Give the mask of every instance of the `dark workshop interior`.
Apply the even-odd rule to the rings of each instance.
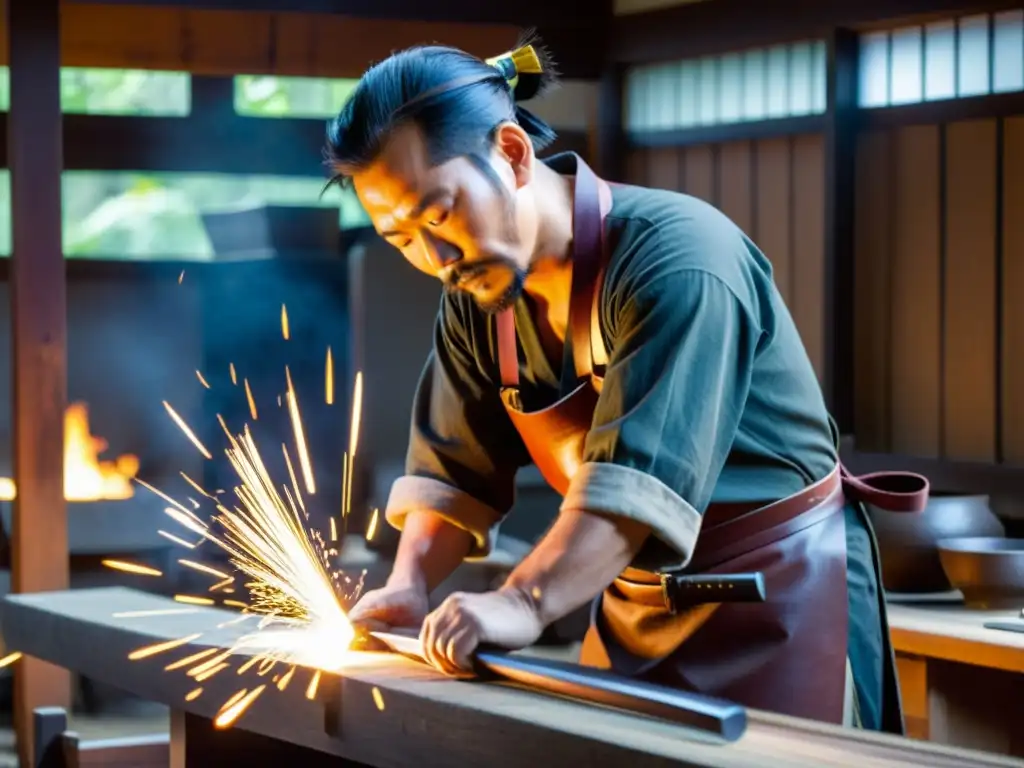
[[[323,134],[369,64],[412,44],[436,41],[485,57],[512,48],[523,29],[534,27],[558,60],[564,83],[556,93],[530,106],[560,134],[549,153],[574,150],[607,180],[679,191],[708,201],[732,218],[766,253],[840,429],[843,463],[856,474],[891,468],[925,474],[933,489],[927,511],[910,517],[874,510],[907,734],[904,739],[838,734],[840,728],[770,720],[732,746],[673,760],[670,734],[608,721],[607,732],[631,731],[614,750],[559,707],[529,723],[500,701],[458,727],[441,715],[448,694],[405,692],[394,707],[352,707],[337,715],[343,732],[390,715],[393,725],[366,725],[366,736],[325,756],[330,716],[296,693],[296,705],[264,695],[247,724],[216,734],[209,727],[217,702],[183,701],[191,687],[152,666],[137,685],[123,656],[68,670],[26,654],[0,670],[0,766],[218,766],[216,741],[251,736],[246,753],[281,765],[524,765],[545,738],[551,754],[592,756],[594,764],[745,766],[758,754],[770,765],[1024,765],[1024,340],[1024,95],[1024,0],[555,0],[502,3],[396,0],[107,0],[0,0],[0,360],[0,578],[0,595],[127,586],[155,599],[205,593],[211,579],[182,566],[162,499],[134,482],[134,477],[186,499],[183,474],[212,489],[233,483],[227,462],[206,462],[169,416],[168,406],[209,446],[224,438],[217,417],[240,424],[257,406],[271,470],[292,471],[275,447],[291,433],[283,370],[288,366],[320,485],[311,524],[326,530],[343,504],[351,508],[339,562],[371,587],[384,581],[399,538],[377,515],[403,468],[413,394],[430,346],[441,288],[376,235],[351,189],[324,189]],[[560,500],[532,467],[519,473],[515,505],[489,558],[465,563],[432,597],[433,602],[456,590],[482,591],[501,581],[557,516]],[[573,659],[589,619],[585,610],[546,630],[538,657]],[[41,733],[64,722],[32,714],[45,706],[70,712],[61,755],[45,754]],[[343,480],[357,372],[362,376],[359,457]],[[289,745],[273,725],[275,705],[310,717]],[[988,542],[980,550],[939,547],[948,538]],[[144,564],[160,576],[113,569],[109,561]],[[98,623],[75,643],[103,643]],[[441,751],[436,763],[415,756],[426,747]],[[0,657],[22,651],[0,636]],[[328,364],[336,395],[323,395]]]

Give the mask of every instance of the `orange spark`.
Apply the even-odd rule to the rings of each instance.
[[[243,382],[250,411],[253,421],[258,420],[258,414],[255,402],[247,377]]]
[[[161,571],[155,569],[147,566],[117,560],[105,559],[100,562],[106,567],[128,573],[150,576],[159,577],[163,575]]]
[[[282,303],[281,314],[282,335],[284,340],[289,340],[290,335],[289,332],[289,324],[286,306]]]
[[[314,673],[306,691],[306,699],[313,700],[316,698],[318,686],[321,675],[321,670],[316,670]]]
[[[214,721],[215,727],[223,729],[228,727],[241,715],[248,709],[264,690],[266,686],[265,684],[259,686],[247,694],[240,700],[232,706],[224,710],[218,714]]]
[[[286,367],[287,390],[286,396],[296,441],[296,446],[307,492],[311,495],[315,494],[315,482],[303,428],[296,395],[288,367]]]
[[[196,370],[196,375],[199,381],[203,387],[207,389],[211,389],[210,385],[203,376],[200,371]]]
[[[334,401],[334,369],[332,351],[329,345],[326,353],[325,376],[325,400],[327,405],[332,405]]]
[[[163,401],[163,405],[171,417],[183,432],[193,443],[202,454],[208,459],[213,459],[210,453],[190,428],[167,401]]]
[[[163,642],[137,649],[129,654],[128,659],[133,660],[144,659],[157,654],[180,647],[200,638],[202,634],[194,634],[181,638]]]

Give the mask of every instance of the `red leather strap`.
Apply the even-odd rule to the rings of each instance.
[[[840,471],[845,496],[849,499],[869,504],[889,512],[919,512],[924,510],[928,503],[930,488],[929,481],[923,476],[915,473],[896,471],[875,472],[860,476],[854,476],[841,464]]]
[[[573,255],[571,292],[569,310],[568,334],[571,339],[575,372],[579,379],[588,378],[593,372],[596,355],[603,365],[607,357],[598,323],[599,286],[602,279],[606,253],[603,220],[612,207],[612,196],[609,186],[597,177],[582,159],[577,157],[573,219]],[[504,387],[514,387],[519,385],[519,361],[513,308],[508,308],[497,316],[498,357],[501,380]]]

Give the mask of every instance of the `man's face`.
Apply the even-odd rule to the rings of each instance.
[[[431,165],[426,143],[416,125],[397,127],[373,164],[353,176],[354,189],[378,233],[401,252],[414,267],[441,279],[447,289],[470,293],[480,308],[487,312],[498,312],[510,306],[521,293],[529,268],[536,237],[536,216],[527,196],[521,192],[529,179],[533,157],[528,137],[512,124],[499,129],[495,148],[484,158],[495,171],[496,179],[485,173],[466,157],[459,157],[437,166]]]

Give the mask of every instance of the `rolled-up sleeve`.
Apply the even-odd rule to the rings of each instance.
[[[513,504],[515,471],[524,464],[525,449],[505,410],[497,387],[472,352],[474,345],[468,322],[453,298],[445,297],[435,326],[434,345],[419,382],[414,400],[405,475],[393,484],[385,513],[389,523],[400,530],[409,512],[429,509],[472,534],[475,542],[470,558],[488,554],[494,529]]]
[[[686,564],[692,556],[702,517],[734,441],[749,389],[760,332],[756,316],[723,279],[705,270],[678,266],[680,259],[659,258],[659,250],[680,246],[655,237],[646,246],[654,252],[634,258],[636,266],[612,312],[612,352],[586,447],[583,465],[573,479],[562,508],[622,516],[645,523],[673,565]],[[639,567],[649,567],[650,563],[634,562]]]

